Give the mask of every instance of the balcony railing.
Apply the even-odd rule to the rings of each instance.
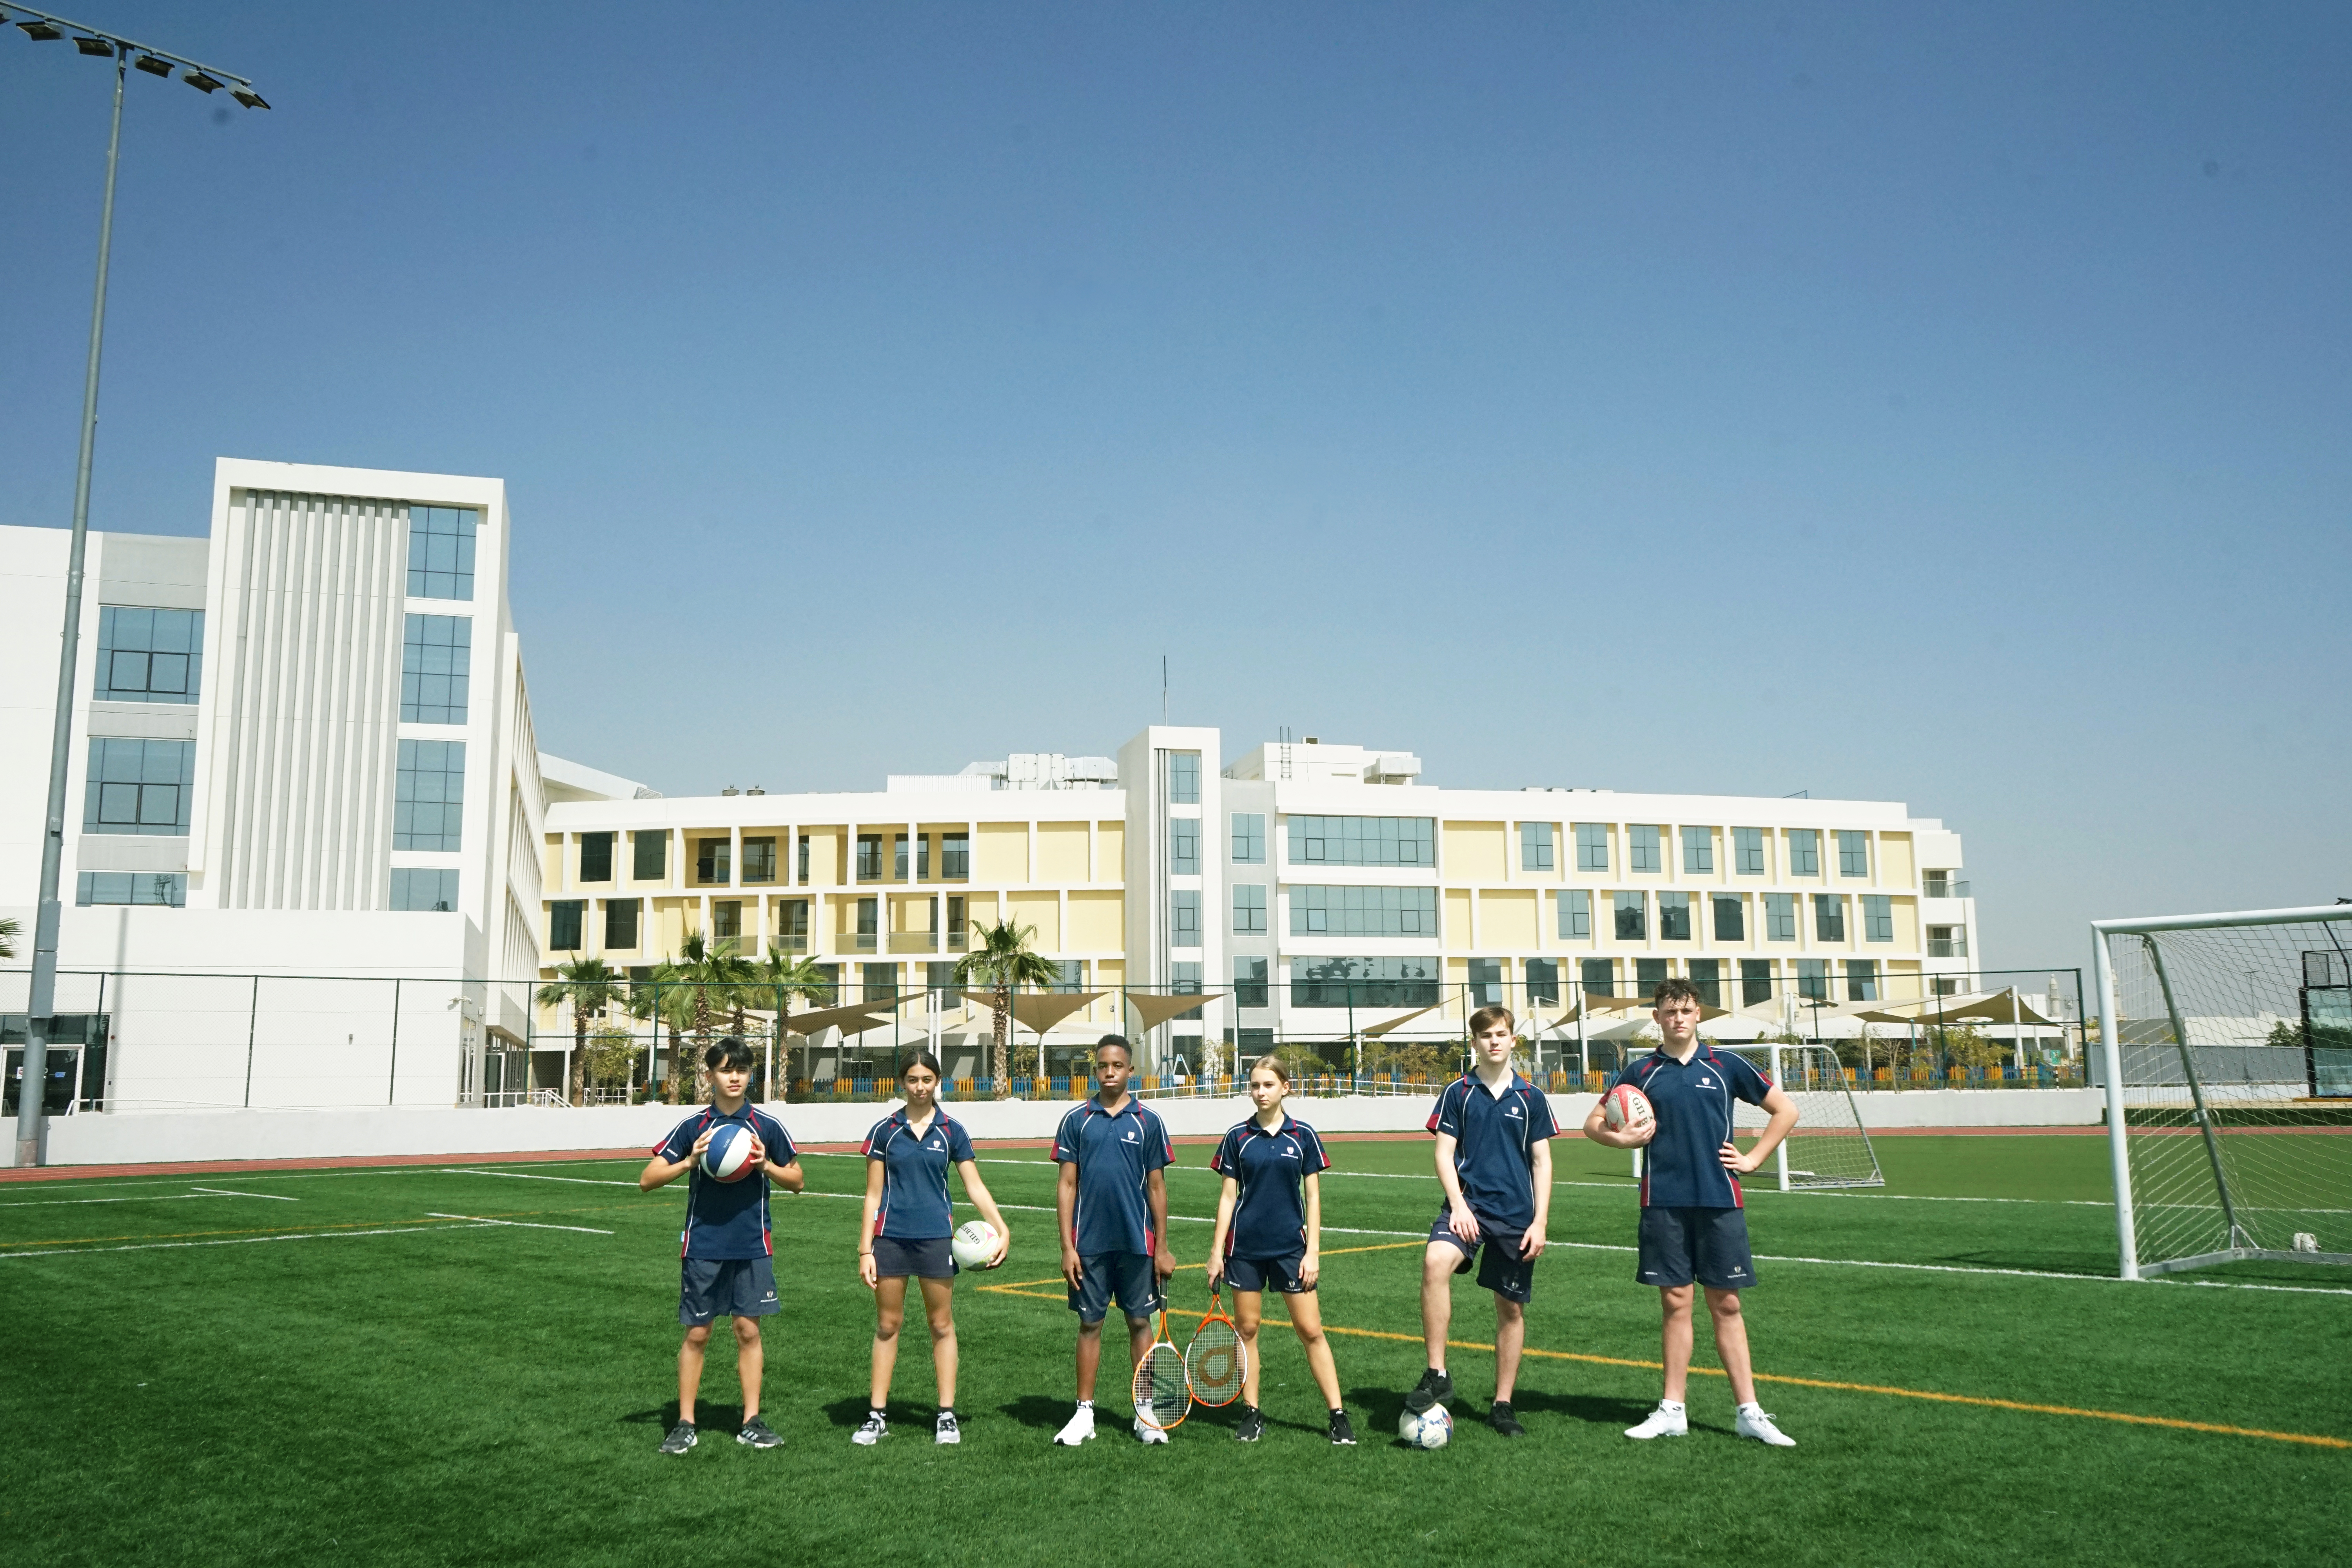
[[[1967,942],[1964,937],[1945,939],[1930,939],[1927,944],[1927,956],[1937,958],[1964,958],[1968,956]]]
[[[770,939],[775,948],[781,952],[792,953],[806,952],[809,949],[809,942],[805,933],[775,935]]]
[[[1929,878],[1923,880],[1922,896],[1929,898],[1971,898],[1969,880],[1936,878]]]
[[[895,953],[913,953],[934,952],[939,951],[937,933],[931,931],[891,932],[888,950]]]
[[[876,932],[856,932],[843,934],[841,950],[848,952],[871,952],[877,950],[878,940]]]

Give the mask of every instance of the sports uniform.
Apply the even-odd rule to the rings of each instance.
[[[950,1278],[958,1271],[950,1243],[954,1226],[947,1180],[950,1168],[976,1157],[968,1131],[943,1110],[935,1110],[929,1127],[918,1135],[903,1106],[874,1126],[862,1147],[867,1159],[883,1163],[884,1186],[875,1225],[873,1246],[877,1278]]]
[[[1646,1146],[1642,1184],[1637,1281],[1667,1289],[1698,1283],[1715,1289],[1741,1290],[1756,1284],[1738,1179],[1721,1163],[1720,1149],[1732,1136],[1735,1101],[1760,1106],[1774,1086],[1762,1072],[1738,1055],[1718,1053],[1701,1042],[1686,1063],[1658,1050],[1628,1065],[1611,1084],[1628,1084],[1641,1090],[1652,1106],[1658,1130]]]
[[[1252,1117],[1228,1130],[1211,1163],[1211,1169],[1238,1183],[1238,1198],[1226,1237],[1224,1277],[1238,1292],[1271,1289],[1296,1295],[1311,1289],[1299,1278],[1306,1247],[1304,1179],[1329,1167],[1330,1162],[1313,1129],[1286,1115],[1278,1128],[1269,1131]]]
[[[779,1305],[773,1269],[767,1175],[757,1170],[731,1183],[708,1176],[698,1159],[690,1171],[687,1220],[681,1237],[680,1323],[689,1326],[707,1325],[719,1316],[753,1317],[775,1314]],[[729,1121],[747,1125],[763,1145],[767,1160],[782,1166],[796,1158],[796,1149],[782,1124],[747,1102],[730,1115],[707,1104],[681,1121],[651,1153],[674,1164],[687,1160],[703,1133]]]
[[[1450,1205],[1442,1205],[1429,1234],[1430,1241],[1448,1243],[1465,1254],[1454,1272],[1465,1273],[1478,1265],[1477,1284],[1514,1302],[1526,1303],[1531,1296],[1533,1261],[1520,1256],[1524,1233],[1535,1223],[1536,1206],[1532,1173],[1534,1143],[1558,1135],[1546,1094],[1515,1071],[1497,1094],[1472,1074],[1458,1079],[1441,1093],[1425,1126],[1430,1132],[1454,1137],[1454,1166],[1462,1195],[1480,1230],[1480,1243],[1465,1242],[1448,1224]]]
[[[1172,1163],[1172,1148],[1160,1118],[1132,1097],[1115,1113],[1092,1097],[1063,1118],[1055,1141],[1054,1162],[1076,1165],[1077,1176],[1072,1234],[1082,1263],[1081,1284],[1068,1292],[1069,1306],[1086,1324],[1103,1321],[1113,1294],[1128,1317],[1140,1319],[1160,1308],[1161,1298],[1152,1260],[1160,1240],[1152,1231],[1147,1177]]]

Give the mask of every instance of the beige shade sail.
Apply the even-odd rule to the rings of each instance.
[[[1222,999],[1218,994],[1163,994],[1129,991],[1124,994],[1125,1003],[1143,1030],[1149,1030],[1188,1012]]]
[[[1359,1029],[1358,1034],[1367,1037],[1381,1037],[1407,1023],[1436,1009],[1439,1005],[1433,1004]]]
[[[1091,993],[1017,993],[1012,999],[1013,1018],[1024,1026],[1041,1035],[1074,1013],[1081,1010],[1108,993],[1098,990]],[[962,992],[966,1000],[983,1010],[994,1010],[994,998],[986,993]]]
[[[1889,1005],[1885,1011],[1894,1016],[1889,1021],[1932,1023],[1983,1022],[2057,1027],[2060,1021],[2047,1017],[2023,1002],[2015,989],[2011,987],[1988,993],[1926,999],[1922,1001]]]
[[[869,1004],[835,1007],[789,1015],[783,1024],[788,1033],[812,1037],[829,1027],[838,1027],[845,1033],[859,1033],[887,1021],[889,1004]]]

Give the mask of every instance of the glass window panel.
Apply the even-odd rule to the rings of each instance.
[[[584,882],[610,882],[613,879],[613,852],[615,834],[609,832],[582,834],[580,841],[580,879]]]
[[[432,912],[448,912],[457,910],[460,872],[457,868],[394,868],[391,874],[391,908],[395,910]],[[571,947],[579,946],[576,936]]]
[[[465,742],[398,741],[394,849],[456,851],[461,847]]]
[[[1853,830],[1839,830],[1836,835],[1840,865],[1840,875],[1844,878],[1866,879],[1869,876],[1869,845],[1867,832]]]
[[[1437,889],[1423,887],[1347,887],[1296,885],[1289,889],[1290,928],[1293,934],[1325,934],[1386,937],[1434,937],[1437,933]]]
[[[1633,825],[1628,827],[1629,847],[1628,867],[1633,872],[1656,872],[1662,869],[1660,839],[1661,830],[1657,826]]]
[[[1528,1005],[1558,1005],[1560,998],[1559,968],[1558,960],[1546,958],[1530,958],[1526,963],[1526,994]]]
[[[1737,896],[1717,895],[1712,900],[1715,941],[1723,942],[1745,941],[1744,900]]]
[[[1621,892],[1613,894],[1614,916],[1613,931],[1617,941],[1639,941],[1646,939],[1645,895],[1639,892]]]
[[[1201,758],[1198,752],[1176,752],[1168,754],[1169,801],[1172,804],[1198,804],[1200,799],[1200,778]]]
[[[638,948],[641,900],[635,899],[609,900],[605,906],[606,920],[604,947],[612,951],[630,951]]]
[[[1575,827],[1578,848],[1578,869],[1604,872],[1610,869],[1607,824],[1577,824]]]
[[[1852,1002],[1866,1002],[1879,1000],[1876,961],[1867,960],[1847,961],[1847,1001]]]
[[[89,742],[83,828],[84,832],[141,836],[184,836],[189,830],[194,742],[92,737]]]
[[[404,722],[454,724],[466,723],[469,696],[470,617],[415,615],[406,616],[403,658],[401,720]]]
[[[1200,869],[1199,844],[1202,823],[1199,818],[1171,818],[1169,823],[1170,841],[1170,870],[1172,875],[1198,875]]]
[[[198,700],[204,611],[196,610],[102,605],[92,698],[100,700],[189,704]]]
[[[1558,912],[1558,936],[1564,940],[1589,939],[1591,934],[1591,892],[1585,889],[1562,889],[1557,896]]]
[[[1441,998],[1437,957],[1304,957],[1292,960],[1290,1005],[1295,1008],[1329,1009],[1434,1005]]]
[[[1861,899],[1864,940],[1874,942],[1892,942],[1895,937],[1891,897],[1880,895],[1864,895]]]
[[[1265,819],[1263,813],[1235,813],[1231,817],[1232,843],[1232,860],[1237,864],[1263,864],[1265,858]]]
[[[1796,894],[1769,893],[1764,895],[1766,940],[1772,942],[1794,942],[1797,938]]]
[[[1580,962],[1580,979],[1583,990],[1591,995],[1606,997],[1614,995],[1614,961],[1608,959],[1586,959]]]
[[[1688,977],[1699,994],[1699,1000],[1706,1006],[1718,1008],[1721,1005],[1721,961],[1713,959],[1691,959],[1688,963]]]
[[[1521,823],[1522,869],[1552,870],[1555,865],[1554,827],[1549,823]]]
[[[755,882],[763,883],[775,881],[776,856],[776,839],[772,836],[756,837],[742,839],[742,880],[748,883]]]
[[[1845,900],[1841,895],[1816,895],[1813,900],[1816,916],[1816,941],[1843,942],[1846,940],[1845,924]]]
[[[1818,830],[1796,829],[1789,833],[1790,875],[1811,877],[1820,874],[1820,836]]]
[[[1503,963],[1501,960],[1473,958],[1467,963],[1468,997],[1472,1007],[1504,1005]]]
[[[1434,863],[1434,818],[1425,817],[1320,816],[1293,816],[1287,818],[1288,857],[1292,864],[1396,867],[1433,867]]]
[[[1685,826],[1682,830],[1684,871],[1693,874],[1713,874],[1714,868],[1713,832],[1711,828]]]
[[[551,902],[549,947],[553,951],[575,952],[582,947],[585,908],[585,900],[558,900]]]
[[[951,880],[969,877],[969,832],[950,832],[941,836],[941,877]],[[804,882],[807,875],[805,840],[803,843],[801,878]]]
[[[1262,934],[1267,931],[1267,889],[1265,886],[1237,884],[1233,889],[1233,931],[1237,934]]]
[[[1234,960],[1234,1005],[1241,1007],[1262,1008],[1270,1005],[1269,960],[1264,957],[1238,957]]]
[[[1188,947],[1201,945],[1201,893],[1197,890],[1184,889],[1171,892],[1171,945]]]
[[[1767,871],[1764,830],[1758,828],[1733,828],[1733,840],[1736,875],[1763,875]]]
[[[1645,998],[1654,996],[1656,989],[1669,975],[1669,961],[1663,959],[1636,959],[1635,963],[1635,994]]]
[[[1745,959],[1740,961],[1741,1005],[1755,1005],[1769,1003],[1772,995],[1771,961]]]
[[[667,879],[667,847],[670,834],[666,830],[639,830],[632,833],[633,853],[633,880],[659,882]]]
[[[131,872],[79,872],[75,902],[79,906],[134,906],[184,907],[186,878],[183,873]]]
[[[1806,1002],[1825,1003],[1829,1001],[1830,963],[1824,960],[1796,960],[1798,995]]]
[[[1693,937],[1689,894],[1677,892],[1664,892],[1659,895],[1659,939],[1668,941],[1690,941]]]
[[[414,597],[469,600],[474,596],[475,542],[479,513],[471,509],[412,506],[409,510],[409,538],[407,569],[407,594]]]

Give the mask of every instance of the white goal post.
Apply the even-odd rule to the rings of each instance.
[[[2104,1085],[2122,1278],[2132,1279],[2239,1260],[2352,1266],[2352,905],[2093,921],[2100,1075]]]

